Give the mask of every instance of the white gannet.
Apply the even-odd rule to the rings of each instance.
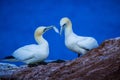
[[[60,28],[60,33],[61,35],[64,28],[65,30],[65,43],[66,47],[74,52],[78,53],[78,58],[80,55],[80,54],[84,55],[85,54],[90,50],[94,48],[98,47],[98,43],[97,42],[93,37],[89,37],[79,36],[73,32],[72,27],[72,23],[70,19],[66,17],[65,17],[61,19],[60,22],[61,30]]]
[[[39,62],[41,62],[47,58],[49,54],[49,45],[47,41],[47,39],[46,41],[43,37],[43,34],[47,31],[53,28],[55,31],[55,28],[57,32],[57,28],[56,28],[52,26],[48,27],[40,26],[42,27],[38,27],[35,31],[34,35],[35,39],[38,44],[32,44],[24,46],[20,48],[19,48],[13,52],[12,56],[5,57],[3,60],[4,61],[12,61],[10,60],[15,61],[19,61],[23,62],[27,64],[33,64]]]

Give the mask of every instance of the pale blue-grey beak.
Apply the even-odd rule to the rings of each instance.
[[[67,24],[63,24],[61,27],[60,31],[60,35],[61,35],[66,25]]]

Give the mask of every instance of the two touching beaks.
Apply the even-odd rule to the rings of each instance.
[[[55,32],[61,35],[63,30],[64,30],[64,29],[66,25],[70,20],[69,18],[65,17],[60,20],[60,25],[61,27],[59,31],[58,28],[57,29],[55,25],[48,26],[49,28],[54,29]]]
[[[51,29],[53,29],[56,33],[61,34],[64,27],[66,26],[66,23],[67,21],[65,20],[66,18],[63,19],[63,18],[60,20],[60,26],[62,27],[60,30],[60,31],[54,25],[51,25],[51,26],[41,26],[37,28],[35,31],[35,39],[39,43],[45,42],[45,45],[47,45],[47,41],[45,39],[42,38],[42,39],[39,36],[40,36],[47,31]],[[0,59],[0,61],[12,61],[12,62],[15,61],[16,62],[16,61],[19,61],[19,60],[25,62],[25,63],[29,63],[27,62],[29,60],[25,61],[26,60],[26,57],[23,56],[23,57],[21,58],[21,56],[18,55],[21,55],[24,52],[26,53],[26,52],[29,52],[30,50],[33,49],[33,47],[32,48],[30,48],[31,46],[35,46],[35,45],[26,45],[26,46],[24,46],[17,49],[17,50],[14,51],[14,55],[13,56],[9,56],[2,59]],[[30,55],[24,55],[31,59],[31,56]],[[22,51],[22,53],[21,54],[19,54],[20,52],[19,51]],[[40,44],[38,44],[40,46]],[[34,57],[32,56],[32,58]],[[28,48],[26,49],[26,48]],[[43,50],[45,50],[43,49]],[[28,50],[26,51],[26,50]],[[40,52],[41,53],[41,51]],[[41,39],[41,40],[40,39]],[[41,45],[42,46],[42,45]],[[43,51],[44,52],[44,51]],[[47,57],[47,56],[46,57]]]

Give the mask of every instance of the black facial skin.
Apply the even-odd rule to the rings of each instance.
[[[62,27],[66,27],[66,24],[63,24]]]
[[[45,32],[49,29],[46,28],[42,31]]]
[[[52,29],[52,27],[48,27],[50,28],[46,28],[42,31],[45,32],[50,29]]]

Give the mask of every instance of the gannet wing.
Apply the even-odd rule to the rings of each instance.
[[[87,37],[83,40],[78,40],[76,44],[81,48],[85,49],[86,50],[90,50],[94,48],[98,47],[97,41],[93,38],[91,37]]]
[[[0,60],[0,61],[4,61],[17,62],[18,60],[14,58],[16,57],[11,56],[7,56],[1,59]]]
[[[21,61],[23,61],[33,58],[36,52],[37,54],[38,50],[38,45],[36,45],[32,44],[34,45],[27,45],[20,48],[15,51],[12,56],[13,56],[17,59]]]

